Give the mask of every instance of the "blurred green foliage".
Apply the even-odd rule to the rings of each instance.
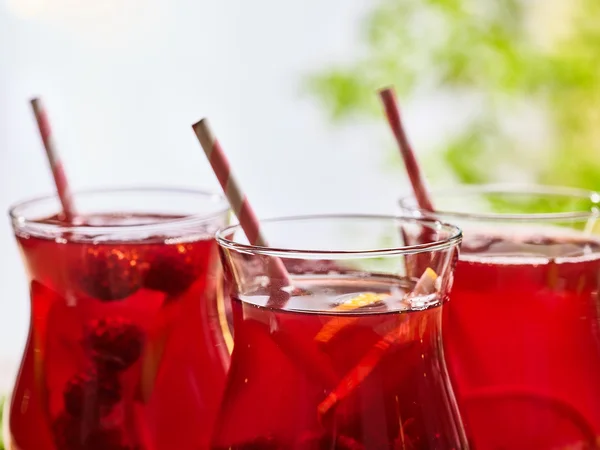
[[[2,429],[3,421],[4,417],[3,416],[5,397],[0,397],[0,430]],[[2,437],[2,433],[0,433],[0,450],[5,450],[5,448]]]
[[[547,184],[559,184],[600,190],[600,18],[600,1],[593,0],[379,0],[364,23],[364,52],[358,60],[349,64],[331,67],[307,79],[309,91],[320,100],[333,121],[338,122],[357,116],[381,117],[381,109],[375,90],[390,85],[395,86],[399,97],[405,101],[417,95],[443,93],[456,100],[456,109],[461,108],[466,99],[477,99],[478,110],[439,148],[423,161],[425,173],[435,180],[441,173],[450,174],[461,183],[512,181],[505,174],[524,173],[529,180]],[[532,113],[543,126],[544,141],[537,150],[533,149],[527,127]],[[526,125],[517,131],[507,123],[511,121]]]

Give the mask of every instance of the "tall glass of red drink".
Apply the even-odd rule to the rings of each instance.
[[[15,234],[30,279],[31,299],[31,324],[24,356],[9,408],[7,444],[10,450],[193,450],[208,448],[210,435],[222,395],[229,358],[225,301],[223,297],[222,274],[214,233],[228,222],[228,205],[219,195],[189,190],[148,188],[87,191],[74,195],[79,215],[73,224],[59,221],[60,204],[54,196],[17,204],[10,212]]]
[[[243,233],[237,225],[220,231],[218,235],[226,279],[231,285],[234,331],[234,347],[224,397],[212,440],[212,449],[249,450],[312,450],[463,449],[468,447],[447,375],[440,338],[442,309],[449,290],[461,232],[455,227],[435,221],[373,216],[349,216],[345,215],[288,218],[261,221],[262,232],[269,238],[270,248],[248,245]],[[279,257],[290,272],[291,286],[270,285],[269,266]],[[423,272],[410,277],[406,269],[417,255],[424,264]],[[428,242],[413,247],[406,240],[426,232]],[[282,306],[269,306],[271,298],[287,298]]]
[[[463,229],[464,235],[452,293],[443,313],[444,347],[452,380],[468,434],[474,448],[481,450],[512,449],[518,450],[575,449],[600,449],[600,304],[598,295],[600,286],[600,198],[598,194],[567,188],[532,186],[520,187],[480,186],[433,194],[438,212],[434,214],[419,210],[412,198],[402,199],[403,212],[450,221]]]

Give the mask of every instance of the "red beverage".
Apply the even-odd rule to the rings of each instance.
[[[450,375],[471,445],[478,450],[521,450],[598,449],[600,445],[600,247],[598,212],[600,208],[600,195],[569,188],[534,186],[518,187],[476,186],[433,194],[438,210],[435,214],[419,210],[413,199],[403,199],[400,204],[407,211],[457,224],[463,229],[464,237],[450,299],[443,312],[443,342]]]
[[[588,449],[600,447],[600,307],[598,295],[600,280],[600,242],[576,238],[538,234],[522,238],[485,237],[477,239],[466,234],[450,300],[444,311],[444,340],[447,359],[460,407],[475,449],[560,449],[573,448]]]
[[[237,299],[233,302],[235,341],[231,376],[212,448],[237,450],[256,449],[460,449],[460,433],[453,412],[452,395],[445,377],[441,346],[441,302],[436,298],[425,299],[426,305],[415,311],[403,302],[397,286],[394,296],[355,312],[336,312],[335,308],[357,296],[357,284],[365,291],[362,295],[391,294],[391,286],[366,280],[329,279],[305,280],[301,286],[312,293],[291,300],[289,309],[278,310]]]
[[[19,375],[13,392],[9,418],[8,449],[31,450],[178,450],[207,448],[224,386],[229,354],[224,336],[227,329],[222,292],[221,272],[214,232],[227,218],[224,210],[207,219],[141,213],[83,215],[75,229],[59,230],[66,225],[53,219],[38,220],[26,226],[15,225],[15,231],[31,282],[31,327]]]
[[[290,273],[293,287],[284,307],[267,306],[273,292],[265,279],[268,251],[235,243],[236,227],[230,228],[233,241],[220,237],[227,277],[232,283],[235,296],[233,301],[234,345],[226,387],[212,442],[213,450],[328,450],[465,449],[467,445],[443,358],[441,335],[442,310],[453,265],[454,244],[445,243],[428,252],[433,266],[420,278],[431,281],[428,289],[415,288],[415,280],[397,273],[404,270],[404,248],[391,248],[374,257],[369,249],[361,254],[359,241],[350,233],[344,236],[352,243],[324,239],[328,232],[353,229],[374,242],[381,242],[375,230],[384,223],[389,236],[397,232],[398,222],[393,218],[343,216],[265,221],[266,236],[284,236],[286,230],[294,230],[287,238],[274,240],[273,248],[282,249],[301,242],[309,249],[323,244],[334,253],[288,250],[290,259],[282,258]],[[335,260],[336,252],[340,247],[350,249],[341,260]],[[367,241],[365,249],[377,248]],[[280,256],[286,250],[273,250]],[[316,261],[317,256],[330,259]]]

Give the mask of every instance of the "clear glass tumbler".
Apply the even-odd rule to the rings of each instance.
[[[600,305],[598,293],[600,288],[600,194],[560,187],[528,186],[475,186],[432,193],[438,212],[434,214],[419,210],[413,198],[401,199],[402,211],[416,216],[448,221],[462,228],[464,236],[453,289],[443,314],[444,346],[451,377],[468,434],[474,448],[481,450],[512,449],[600,449]]]
[[[10,211],[14,231],[29,276],[31,295],[31,321],[27,344],[9,408],[7,448],[18,450],[191,450],[207,448],[224,387],[229,362],[227,313],[229,304],[223,296],[222,273],[214,233],[228,222],[228,205],[219,195],[189,190],[149,188],[83,191],[74,196],[79,215],[76,222],[69,224],[59,220],[60,204],[56,197],[46,197],[20,203]]]
[[[225,393],[213,437],[212,448],[236,450],[389,449],[466,449],[467,444],[444,362],[441,339],[442,310],[449,291],[461,233],[456,227],[429,220],[375,216],[328,215],[264,220],[261,225],[271,247],[249,246],[239,226],[223,229],[218,235],[226,279],[231,287],[234,332],[234,348]],[[272,275],[277,257],[289,271],[290,282]],[[423,272],[408,271],[416,258],[422,263]],[[428,242],[412,245],[415,237],[427,234]]]

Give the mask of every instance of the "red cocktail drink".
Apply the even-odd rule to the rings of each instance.
[[[327,216],[263,221],[262,226],[274,250],[244,245],[235,226],[221,232],[220,242],[227,276],[233,287],[234,349],[224,397],[212,441],[212,449],[278,449],[464,449],[466,443],[444,363],[441,338],[441,318],[459,238],[458,230],[439,224],[381,217]],[[265,276],[271,257],[281,257],[290,274],[293,286],[285,287],[290,296],[283,307],[267,306],[274,293]],[[406,274],[406,259],[420,251],[429,258],[430,265],[422,279],[427,281],[428,289],[415,288],[415,280]],[[399,226],[415,232],[427,227],[433,231],[431,246],[418,250],[404,246],[397,233]],[[390,246],[379,250],[383,238]]]
[[[443,313],[444,347],[451,377],[470,440],[476,449],[535,449],[600,448],[600,304],[598,296],[600,285],[600,237],[594,235],[597,200],[593,195],[569,190],[542,188],[526,191],[488,190],[467,191],[459,196],[464,205],[481,205],[482,200],[501,201],[504,214],[477,213],[469,214],[463,209],[436,215],[462,226],[465,234],[452,292]],[[543,199],[546,205],[540,214],[523,215],[527,202]],[[444,203],[445,195],[435,196],[441,211],[453,211]]]
[[[44,215],[52,210],[54,199],[44,199],[25,203],[12,210],[14,228],[31,282],[31,326],[24,357],[12,398],[9,420],[9,448],[24,450],[130,450],[190,449],[206,448],[221,399],[229,357],[224,335],[227,331],[222,290],[222,278],[214,232],[227,221],[226,205],[217,197],[191,191],[163,190],[121,190],[81,194],[77,198],[81,212],[75,227]]]

